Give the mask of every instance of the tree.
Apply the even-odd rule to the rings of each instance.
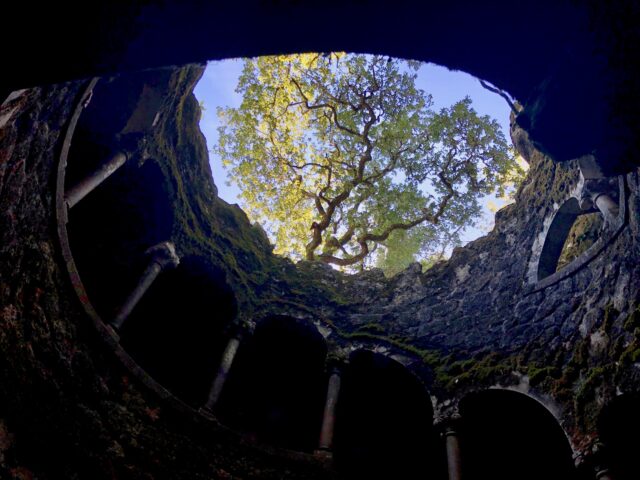
[[[411,262],[417,254],[438,254],[449,244],[459,242],[459,232],[480,215],[482,196],[501,189],[502,182],[518,167],[496,121],[476,114],[468,97],[439,112],[433,112],[431,96],[415,86],[419,63],[377,56],[337,54],[333,53],[262,57],[246,60],[237,89],[243,99],[240,107],[219,109],[222,124],[217,151],[241,190],[241,198],[250,216],[262,223],[275,238],[276,252],[351,268],[375,261],[387,269]]]

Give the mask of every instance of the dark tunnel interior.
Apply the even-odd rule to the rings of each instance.
[[[520,393],[506,390],[489,390],[468,395],[461,401],[460,411],[463,421],[461,428],[461,453],[463,460],[463,473],[467,479],[484,480],[488,478],[510,480],[531,480],[543,478],[562,480],[574,478],[574,473],[571,447],[561,427],[551,413],[538,402]]]
[[[353,353],[343,378],[340,396],[337,406],[334,447],[336,467],[348,478],[361,479],[368,478],[383,479],[446,479],[446,462],[444,449],[433,427],[433,413],[429,395],[420,381],[399,363],[380,354],[364,350],[360,350]]]
[[[174,217],[171,201],[171,194],[161,169],[150,159],[142,167],[126,164],[118,170],[85,198],[70,210],[67,228],[69,241],[77,268],[93,304],[105,321],[110,321],[118,308],[136,284],[139,276],[149,260],[143,255],[147,249],[170,238]]]
[[[640,471],[640,394],[625,394],[615,399],[604,408],[599,420],[598,428],[601,440],[606,446],[606,459],[615,478],[621,480],[636,480]]]
[[[295,450],[311,452],[316,448],[320,431],[327,380],[324,366],[327,348],[323,337],[311,323],[285,316],[273,316],[265,319],[258,324],[252,336],[244,340],[240,347],[216,410],[216,414],[222,422],[243,432],[258,441],[265,442]]]
[[[137,282],[140,271],[146,264],[145,251],[156,244],[170,239],[174,223],[173,188],[160,166],[154,159],[147,159],[141,166],[139,158],[132,158],[117,170],[69,211],[67,230],[70,245],[78,271],[93,305],[106,322],[111,320],[117,309]],[[129,76],[124,76],[116,81],[102,81],[95,86],[91,101],[80,116],[70,149],[65,176],[65,190],[67,191],[98,168],[120,147],[123,138],[137,138],[137,134],[131,133],[123,136],[122,132],[131,126],[126,120],[136,108],[137,92],[131,86],[133,79]]]
[[[121,331],[121,343],[127,352],[154,378],[178,397],[195,407],[202,406],[205,402],[217,370],[219,361],[225,346],[225,330],[235,317],[237,308],[234,294],[226,283],[224,273],[209,262],[196,257],[185,257],[176,269],[162,272],[134,310]]]
[[[577,199],[571,198],[563,204],[555,215],[547,233],[538,264],[538,280],[541,280],[556,272],[558,268],[558,262],[562,252],[568,235],[574,223],[581,212]]]

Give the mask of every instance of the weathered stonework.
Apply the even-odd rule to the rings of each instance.
[[[210,414],[147,375],[101,323],[108,320],[144,268],[143,250],[160,241],[173,241],[179,257],[191,259],[186,265],[207,265],[197,272],[187,267],[175,278],[198,285],[211,275],[211,284],[229,289],[220,299],[231,298],[228,317],[220,316],[211,356],[222,355],[233,323],[285,316],[310,321],[328,342],[330,359],[344,359],[354,350],[369,349],[394,359],[416,375],[429,391],[437,420],[455,411],[459,401],[472,392],[501,387],[521,392],[543,403],[565,429],[577,454],[585,450],[597,430],[596,422],[601,409],[621,393],[637,392],[640,384],[640,176],[637,170],[624,175],[627,223],[599,254],[568,277],[541,289],[532,288],[527,269],[546,220],[572,193],[580,182],[576,163],[556,164],[534,149],[517,126],[512,127],[516,143],[530,163],[530,172],[518,191],[516,202],[497,213],[495,228],[486,236],[454,251],[452,257],[423,273],[418,263],[388,280],[378,269],[348,276],[319,263],[289,261],[275,256],[261,227],[252,226],[240,208],[220,200],[209,169],[205,141],[198,129],[199,109],[191,92],[203,67],[187,67],[100,80],[82,114],[69,152],[67,174],[72,178],[92,169],[99,153],[124,142],[139,149],[139,162],[129,162],[69,213],[67,225],[61,224],[59,163],[62,141],[86,83],[76,82],[28,90],[10,99],[0,114],[0,268],[0,472],[11,478],[329,478],[335,474],[313,456],[258,445],[219,424]],[[160,315],[170,302],[192,301],[156,293],[175,290],[190,295],[167,277],[165,290],[150,291],[146,312]],[[136,223],[149,208],[148,228],[137,235]],[[114,99],[122,100],[117,115],[111,109]],[[69,252],[75,261],[73,268],[63,262]],[[145,95],[126,97],[131,88]],[[152,343],[160,328],[147,336]],[[88,320],[95,306],[94,324]]]
[[[240,475],[246,478],[280,478],[283,473],[292,478],[327,478],[331,475],[317,463],[293,453],[275,454],[249,444],[217,423],[186,415],[147,389],[121,364],[96,334],[74,293],[57,244],[55,210],[55,175],[61,139],[84,82],[28,90],[16,100],[11,119],[0,132],[0,149],[2,153],[0,193],[1,216],[0,241],[0,365],[0,476],[10,478],[229,478]]]

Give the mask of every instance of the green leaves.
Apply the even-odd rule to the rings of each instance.
[[[261,221],[276,243],[276,252],[298,258],[316,259],[345,267],[372,263],[375,251],[376,262],[391,273],[419,256],[439,254],[445,243],[455,242],[459,231],[479,215],[481,196],[514,181],[518,174],[514,159],[496,122],[476,114],[468,97],[438,113],[431,111],[431,96],[415,86],[418,63],[376,56],[335,53],[330,55],[312,54],[247,59],[236,90],[244,97],[240,108],[219,109],[218,113],[223,122],[216,151],[240,188],[243,205],[253,220]]]

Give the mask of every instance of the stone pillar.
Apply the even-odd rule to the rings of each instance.
[[[115,317],[109,324],[115,329],[120,329],[146,291],[152,284],[162,270],[166,268],[175,268],[179,263],[179,258],[176,253],[174,245],[169,242],[163,242],[152,247],[145,252],[150,256],[150,262],[147,268],[144,272],[137,285],[126,300]]]
[[[203,408],[211,412],[219,400],[238,349],[243,338],[253,332],[254,324],[246,322],[240,325],[236,325],[236,330],[229,341],[223,353],[219,368],[209,393],[208,398]]]
[[[330,368],[330,373],[321,430],[318,448],[314,454],[321,456],[330,457],[332,450],[335,422],[335,412],[340,390],[341,382],[341,376],[343,365],[335,362]]]
[[[68,209],[70,209],[98,186],[125,163],[128,159],[128,155],[122,151],[118,151],[109,158],[109,160],[102,165],[96,170],[65,193],[65,201]]]
[[[592,453],[593,467],[596,480],[615,480],[609,468],[608,452],[606,446],[600,441],[596,440],[592,446]]]
[[[580,208],[583,210],[589,210],[595,207],[602,213],[604,219],[609,223],[615,220],[619,214],[619,204],[610,196],[612,185],[607,177],[602,179],[593,179],[585,180],[580,200]]]
[[[610,196],[604,193],[601,193],[594,196],[593,201],[596,206],[600,211],[603,215],[605,219],[614,220],[618,217],[619,213],[619,207],[618,203],[613,200]]]
[[[459,427],[460,419],[459,415],[455,414],[445,421],[444,426],[444,430],[442,434],[445,440],[448,468],[448,476],[449,480],[461,480],[462,476],[462,467],[458,428]]]
[[[601,469],[596,469],[595,474],[595,476],[596,480],[614,480],[614,478],[608,468],[605,468]]]

